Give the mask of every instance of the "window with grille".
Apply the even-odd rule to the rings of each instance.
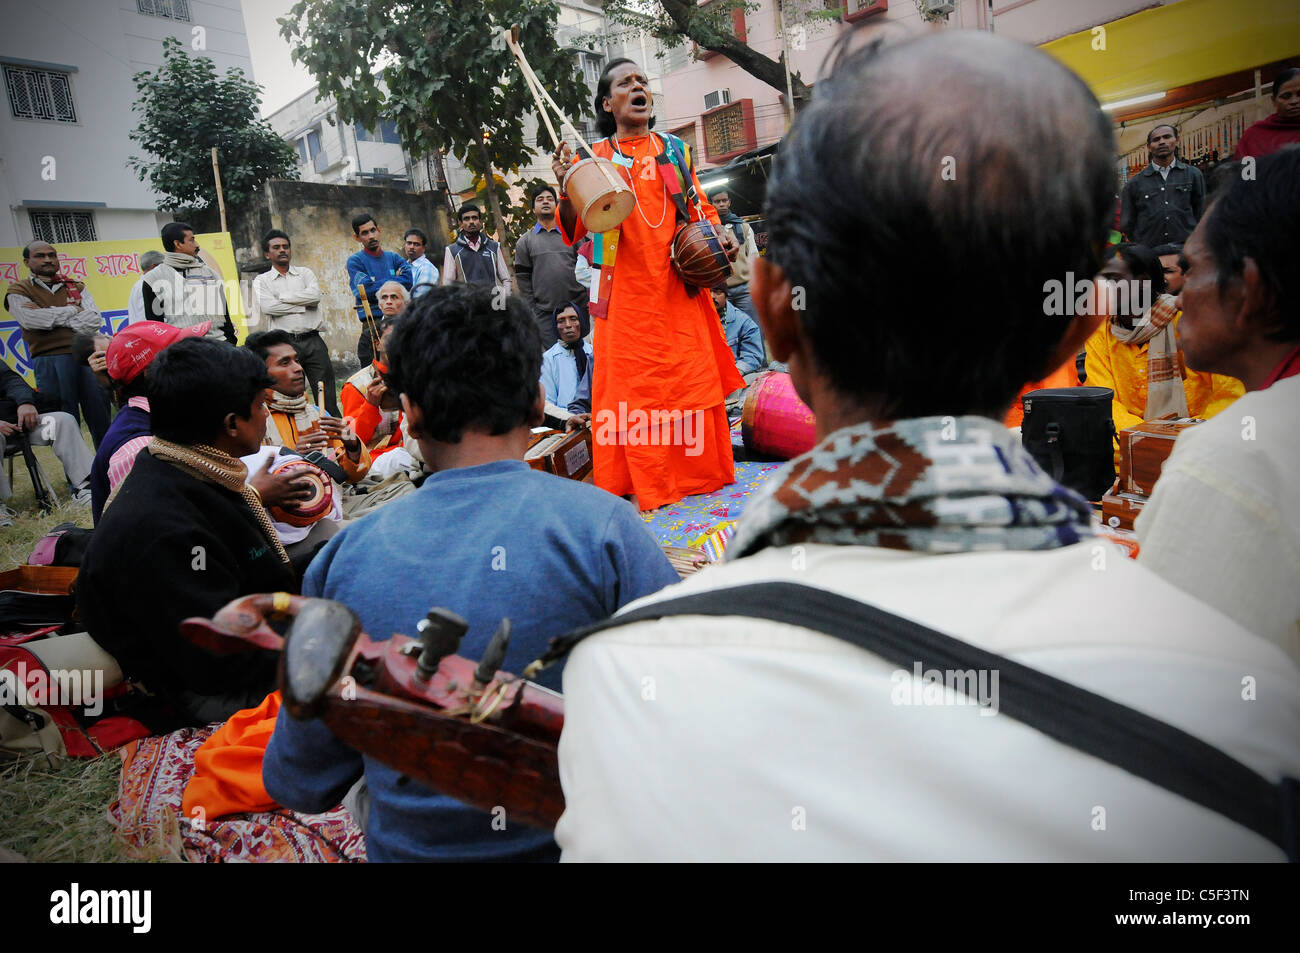
[[[137,9],[139,14],[180,21],[191,22],[191,16],[187,0],[137,0]]]
[[[704,134],[706,153],[710,157],[742,152],[752,147],[743,109],[743,100],[725,107],[703,115]]]
[[[70,87],[69,74],[65,73],[4,64],[3,70],[12,113],[17,118],[75,123],[77,120]]]
[[[45,210],[31,209],[29,214],[34,240],[43,241],[56,245],[61,243],[97,241],[93,213],[84,211]]]

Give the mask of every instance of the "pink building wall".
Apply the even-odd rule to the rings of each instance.
[[[749,150],[776,143],[785,133],[787,116],[782,93],[750,75],[719,54],[700,61],[687,57],[686,65],[664,74],[661,128],[681,135],[694,129],[698,169],[721,166],[745,148],[710,157],[706,148],[703,121],[706,93],[721,89],[730,90],[731,104],[746,101],[750,104],[739,111],[752,120],[752,133],[744,137]],[[1160,5],[1160,0],[1091,0],[1083,4],[1073,0],[995,0],[991,11],[994,32],[1036,44],[1122,17],[1144,8]],[[788,28],[792,44],[804,47],[791,50],[792,70],[801,74],[805,83],[815,84],[842,32],[858,24],[830,21],[807,26],[800,35],[797,23]],[[763,0],[762,9],[745,15],[745,39],[749,46],[775,60],[780,57],[783,46],[776,30],[776,0]],[[886,10],[863,18],[870,23],[884,23],[909,31],[925,28],[914,0],[888,0]],[[946,28],[988,29],[990,16],[986,0],[956,0],[956,8],[948,19]],[[860,0],[841,0],[852,4]]]

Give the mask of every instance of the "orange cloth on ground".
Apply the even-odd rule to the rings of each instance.
[[[634,492],[642,510],[680,501],[686,495],[710,492],[734,482],[734,469],[724,396],[744,386],[707,289],[692,295],[670,265],[670,249],[677,227],[674,207],[655,161],[664,139],[654,134],[619,141],[623,154],[633,159],[633,167],[615,166],[636,192],[638,206],[621,225],[607,319],[593,318],[594,379],[593,383],[594,483],[618,496]],[[611,159],[614,147],[608,138],[592,145],[594,154]],[[688,415],[689,426],[653,426],[674,416]],[[716,210],[701,197],[701,206],[709,221],[720,227]],[[564,239],[573,245],[588,233],[579,218],[574,234]]]
[[[1135,346],[1121,342],[1110,332],[1110,321],[1102,323],[1086,342],[1086,385],[1113,389],[1115,397],[1112,403],[1114,424],[1117,433],[1143,422],[1147,400],[1148,342]],[[1190,370],[1180,349],[1178,359],[1185,372],[1183,383],[1189,417],[1210,419],[1244,394],[1244,386],[1237,378]],[[1117,444],[1114,458],[1117,468],[1120,461],[1120,452]],[[1174,318],[1175,328],[1182,317],[1181,310]]]
[[[343,419],[351,419],[351,427],[364,444],[369,445],[376,429],[382,420],[382,411],[367,401],[365,395],[353,381],[361,377],[363,372],[359,372],[343,385],[340,395],[340,403]],[[370,449],[372,462],[388,451],[403,446],[401,423],[402,418],[399,412],[397,425],[390,437],[379,446]]]
[[[1004,418],[1004,425],[1009,428],[1020,427],[1023,422],[1023,405],[1021,399],[1024,395],[1034,390],[1052,388],[1061,388],[1079,386],[1076,359],[1072,357],[1045,378],[1027,383],[1020,391]]]
[[[264,812],[280,807],[269,795],[262,782],[262,764],[282,701],[281,693],[275,690],[258,707],[237,712],[195,752],[195,771],[184,792],[182,806],[184,819],[202,817],[207,821],[230,814]],[[196,815],[195,809],[202,809],[202,815]]]

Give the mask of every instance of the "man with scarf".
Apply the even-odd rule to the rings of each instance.
[[[460,233],[455,241],[446,246],[439,283],[444,286],[459,282],[476,285],[500,287],[509,295],[512,282],[498,243],[482,233],[482,213],[476,205],[467,203],[458,210]]]
[[[1088,385],[1112,389],[1115,432],[1165,416],[1211,418],[1245,393],[1241,381],[1222,375],[1189,370],[1179,350],[1177,332],[1180,316],[1175,297],[1165,293],[1166,284],[1160,260],[1151,249],[1140,245],[1118,245],[1107,249],[1100,277],[1111,283],[1116,313],[1087,340],[1085,364]],[[1121,452],[1116,445],[1114,460],[1118,467]]]
[[[590,414],[591,377],[594,373],[594,360],[591,344],[583,339],[581,322],[582,306],[572,301],[553,316],[553,324],[558,340],[545,351],[542,357],[541,380],[548,403],[567,410],[570,414]]]
[[[728,301],[757,322],[758,315],[753,303],[749,288],[749,281],[752,263],[759,255],[752,228],[731,209],[730,196],[726,189],[715,189],[710,195],[710,200],[716,209],[721,223],[733,235],[739,250],[736,258],[732,264],[732,271],[726,280]]]
[[[1047,54],[998,35],[956,30],[864,46],[844,56],[784,138],[767,191],[769,255],[755,263],[752,286],[768,344],[816,415],[817,443],[747,501],[724,561],[622,611],[642,618],[580,640],[566,660],[564,736],[558,753],[567,807],[554,832],[567,860],[1281,860],[1276,840],[1145,777],[1138,712],[1183,731],[1185,758],[1210,775],[1202,742],[1250,765],[1262,786],[1300,773],[1300,673],[1284,654],[1092,536],[1088,502],[1052,481],[998,421],[1021,385],[1075,355],[1099,317],[1044,315],[1043,284],[1057,276],[1094,273],[1113,209],[1114,133],[1087,86]],[[948,155],[985,157],[949,183],[936,178]],[[1242,672],[1261,688],[1243,704]],[[1109,758],[1084,750],[1102,734]],[[948,263],[944,282],[933,282],[933,261]],[[1087,717],[1101,709],[1109,717],[1099,732]]]
[[[298,362],[293,342],[284,331],[273,330],[251,334],[245,342],[246,348],[263,360],[272,385],[267,404],[269,412],[263,442],[267,445],[290,449],[305,457],[318,452],[325,455],[341,470],[346,483],[355,484],[365,477],[370,468],[371,458],[368,449],[344,421],[323,414],[308,398],[305,372]]]
[[[161,237],[164,250],[163,262],[146,273],[141,287],[145,316],[152,320],[160,320],[180,329],[210,321],[209,339],[235,344],[236,334],[230,317],[221,276],[198,257],[200,249],[191,226],[182,222],[170,222],[162,228]]]
[[[218,656],[192,645],[178,634],[178,623],[191,616],[210,616],[232,599],[252,593],[297,590],[294,574],[256,490],[245,483],[247,472],[239,457],[255,452],[262,442],[267,420],[265,365],[248,352],[204,339],[186,339],[169,346],[152,360],[147,376],[153,438],[109,502],[83,560],[77,586],[79,614],[92,638],[115,658],[126,678],[156,696],[166,709],[147,722],[156,732],[182,725],[201,726],[257,704],[274,687],[278,655],[264,651]]]

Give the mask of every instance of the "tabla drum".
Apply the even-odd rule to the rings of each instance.
[[[272,468],[271,472],[276,474],[292,471],[295,476],[306,478],[311,485],[312,494],[309,498],[267,508],[273,520],[297,527],[309,526],[330,515],[333,509],[334,495],[334,484],[328,475],[316,465],[304,460],[290,460]]]
[[[594,233],[606,232],[619,226],[632,211],[635,205],[635,195],[610,161],[599,157],[589,157],[571,166],[565,177],[562,190],[569,196],[587,230]]]
[[[708,221],[686,223],[680,227],[674,237],[670,253],[670,259],[674,269],[687,285],[702,288],[710,288],[724,281],[731,276],[732,268],[724,249],[722,232]]]
[[[744,403],[742,422],[742,435],[744,446],[748,451],[781,460],[791,459],[812,449],[815,443],[815,415],[796,393],[788,373],[772,372],[756,380],[750,387]]]

